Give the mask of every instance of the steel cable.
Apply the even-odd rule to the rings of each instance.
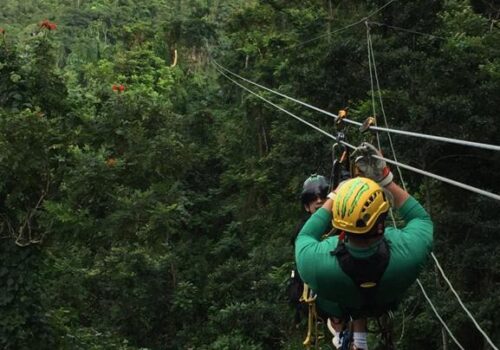
[[[465,350],[463,346],[460,344],[444,321],[439,314],[436,308],[427,294],[420,280],[418,279],[417,278],[417,283],[421,289],[422,293],[434,312],[436,316],[442,325],[456,344],[461,350]]]
[[[500,146],[490,144],[475,142],[438,136],[419,133],[387,128],[376,126],[372,126],[368,129],[378,131],[383,131],[407,136],[416,137],[437,141],[452,143],[461,145],[497,151],[500,151]],[[218,62],[212,59],[213,63],[226,72],[240,79],[260,88],[287,99],[323,114],[330,116],[337,119],[338,115],[335,114],[322,109],[284,94],[271,89],[245,78],[233,72],[219,64]],[[343,121],[350,124],[358,126],[362,126],[362,123],[345,118]]]
[[[451,179],[425,171],[411,166],[378,156],[373,157],[384,160],[391,164],[398,165],[404,168],[436,179],[453,185],[491,198],[500,201],[500,195],[495,194]],[[268,103],[289,115],[329,137],[336,140],[335,136],[334,136],[297,116],[283,108],[264,98],[253,91],[233,80],[220,69],[216,65],[220,66],[213,60],[214,65],[218,71],[235,84]],[[342,141],[340,142],[354,150],[356,147],[345,142],[346,141]],[[250,82],[246,79],[241,79]],[[266,90],[273,91],[271,90],[266,88]]]

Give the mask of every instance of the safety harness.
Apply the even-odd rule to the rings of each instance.
[[[339,240],[337,248],[329,253],[336,257],[342,270],[353,280],[363,298],[363,308],[373,309],[375,302],[375,298],[378,288],[379,283],[388,265],[390,258],[389,242],[383,237],[376,252],[368,258],[354,258],[349,252],[344,241]]]

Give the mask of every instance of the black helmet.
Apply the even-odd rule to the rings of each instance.
[[[305,205],[309,203],[318,197],[323,199],[327,197],[329,190],[329,185],[325,177],[321,175],[313,174],[305,180],[302,191],[301,196],[301,202]]]

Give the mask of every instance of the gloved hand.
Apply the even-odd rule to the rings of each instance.
[[[372,157],[373,155],[382,156],[380,152],[372,145],[364,141],[352,154],[357,169],[360,173],[360,175],[371,179],[377,182],[382,187],[389,185],[393,180],[393,175],[385,161]]]

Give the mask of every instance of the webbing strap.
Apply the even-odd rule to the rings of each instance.
[[[377,292],[379,283],[388,265],[390,258],[390,254],[389,243],[384,237],[379,245],[377,252],[371,256],[365,259],[355,258],[349,252],[344,242],[339,241],[336,249],[331,252],[331,255],[336,256],[342,269],[353,281],[362,295],[365,306],[372,306],[375,302],[375,296]]]

